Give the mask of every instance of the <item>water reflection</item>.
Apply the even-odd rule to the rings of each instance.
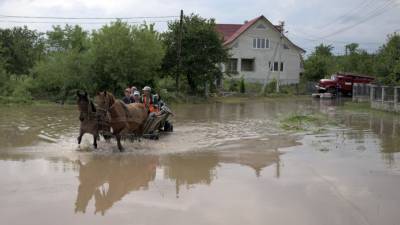
[[[206,154],[202,153],[188,154],[174,154],[167,156],[162,160],[164,168],[164,176],[169,179],[174,181],[175,185],[176,196],[179,197],[179,192],[182,185],[188,188],[196,184],[204,184],[209,185],[215,177],[215,168],[218,166],[219,162],[217,153],[211,152]]]
[[[231,164],[244,166],[254,171],[255,177],[260,177],[263,169],[272,166],[271,169],[276,170],[274,173],[278,179],[280,175],[280,155],[283,154],[277,150],[281,147],[292,146],[298,144],[295,139],[284,136],[276,136],[272,142],[270,139],[269,146],[266,146],[266,140],[244,140],[230,143],[214,149],[195,152],[167,154],[163,155],[151,155],[143,154],[111,156],[96,156],[92,158],[87,162],[78,161],[79,169],[79,180],[78,193],[75,204],[75,212],[85,213],[88,207],[89,202],[94,198],[95,213],[100,213],[103,215],[117,202],[123,199],[123,197],[131,192],[138,191],[146,191],[152,188],[150,182],[155,182],[157,167],[161,172],[159,179],[171,181],[169,188],[174,190],[178,199],[182,189],[189,190],[199,185],[211,185],[214,180],[217,179],[217,168],[226,164]]]
[[[382,157],[387,165],[391,166],[395,164],[395,158],[394,154],[400,152],[400,120],[397,114],[373,111],[347,110],[340,106],[351,100],[347,99],[338,99],[336,100],[330,100],[314,101],[314,105],[318,107],[320,111],[339,121],[340,125],[352,129],[346,129],[341,132],[337,132],[337,136],[343,133],[342,142],[349,144],[345,139],[355,140],[358,145],[355,149],[364,151],[369,148],[375,149],[376,147],[382,155]]]
[[[146,190],[149,186],[149,182],[154,180],[156,173],[156,168],[159,162],[157,156],[151,156],[146,155],[139,157],[128,157],[124,156],[110,157],[96,157],[84,165],[80,160],[79,179],[80,183],[78,189],[78,194],[75,205],[75,212],[80,212],[85,213],[90,200],[94,197],[95,203],[95,213],[99,212],[103,215],[112,207],[114,203],[121,200],[124,196],[130,192],[140,190]]]
[[[354,129],[346,131],[346,136],[359,142],[364,142],[364,140],[372,139],[371,134],[376,135],[379,147],[379,149],[385,162],[390,166],[395,163],[395,159],[394,154],[400,152],[400,140],[399,136],[400,130],[400,123],[397,117],[390,115],[385,115],[367,114],[359,115],[345,114],[345,125]]]

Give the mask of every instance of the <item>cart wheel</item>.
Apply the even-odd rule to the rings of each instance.
[[[166,121],[164,125],[164,131],[168,132],[172,132],[173,130],[173,126],[170,122]]]

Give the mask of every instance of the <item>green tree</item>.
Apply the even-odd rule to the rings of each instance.
[[[315,55],[322,56],[326,56],[328,57],[333,56],[332,51],[334,49],[332,45],[327,45],[321,44],[315,47]]]
[[[90,79],[89,81],[90,66],[92,65],[91,58],[88,52],[84,53],[80,53],[75,50],[70,50],[66,52],[55,52],[45,59],[38,62],[33,71],[35,79],[35,91],[39,96],[45,94],[46,96],[41,97],[49,97],[55,100],[60,100],[64,102],[74,89],[90,89]]]
[[[47,38],[46,42],[48,51],[52,52],[57,51],[67,51],[73,49],[79,52],[86,51],[89,47],[88,32],[84,31],[79,25],[71,26],[67,24],[65,27],[53,26],[53,30],[46,32]]]
[[[357,53],[357,52],[359,45],[358,43],[349,43],[351,44],[347,44],[345,47],[345,49],[346,55],[353,54]]]
[[[304,67],[305,70],[304,75],[304,79],[311,81],[316,81],[320,79],[325,77],[331,73],[334,72],[335,68],[334,58],[332,53],[333,47],[330,45],[326,45],[320,44],[320,45],[316,47],[314,52],[305,60]]]
[[[400,35],[396,33],[390,36],[389,34],[387,43],[382,46],[379,50],[376,57],[376,73],[380,81],[386,84],[396,85],[400,84]]]
[[[359,44],[355,43],[351,43],[345,46],[345,50],[346,54],[342,56],[335,56],[338,69],[345,72],[350,72],[364,74],[373,74],[374,55],[367,52],[365,50],[359,49]]]
[[[3,50],[1,42],[1,39],[0,42],[0,95],[4,95],[7,93],[6,90],[6,86],[9,79],[9,77],[5,68],[6,62],[6,61],[3,57]]]
[[[153,25],[131,26],[126,23],[117,20],[109,25],[103,26],[100,30],[93,32],[92,47],[91,51],[94,63],[92,67],[92,78],[97,90],[110,90],[115,92],[119,92],[127,86],[131,84],[136,84],[143,85],[146,83],[151,83],[160,68],[162,59],[164,55],[163,45],[159,38],[158,32],[154,31]]]
[[[92,57],[88,51],[90,39],[87,32],[83,31],[81,27],[77,26],[72,27],[72,26],[67,25],[63,28],[54,26],[52,31],[47,32],[47,41],[46,39],[47,54],[43,59],[37,62],[32,72],[32,74],[35,79],[35,84],[32,88],[36,95],[45,95],[46,97],[50,96],[55,99],[64,102],[72,90],[80,88],[84,89],[88,89],[90,81],[90,77],[92,61]]]
[[[181,74],[178,75],[180,79],[187,79],[182,81],[188,84],[191,94],[198,93],[199,89],[205,89],[207,85],[222,77],[222,74],[218,66],[218,65],[227,60],[228,56],[228,49],[224,48],[222,41],[215,28],[215,21],[212,19],[204,19],[197,15],[192,14],[188,16],[184,16],[183,20],[181,60]],[[163,61],[163,69],[168,72],[171,76],[175,75],[177,64],[177,54],[178,44],[177,42],[180,28],[179,21],[175,21],[168,24],[169,31],[164,34],[164,42],[167,47],[166,55]],[[180,75],[186,75],[183,77]]]
[[[43,54],[44,46],[43,40],[43,35],[34,30],[30,30],[26,27],[15,27],[11,29],[0,29],[1,56],[5,62],[5,68],[8,73],[13,74],[19,75],[24,74],[28,74],[30,70],[34,65],[36,61],[40,59]]]

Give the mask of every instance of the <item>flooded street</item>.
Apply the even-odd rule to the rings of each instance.
[[[123,142],[126,152],[118,153],[116,142],[107,143],[101,139],[98,150],[92,149],[92,135],[85,134],[81,147],[76,142],[79,125],[77,106],[19,106],[1,107],[0,116],[0,224],[9,225],[30,224],[34,225],[59,224],[175,224],[294,224],[298,225],[365,224],[400,225],[400,115],[348,109],[340,102],[314,100],[310,98],[285,98],[237,103],[221,103],[172,106],[176,115],[173,119],[174,132],[161,137],[159,141],[145,140],[133,143]],[[295,132],[281,129],[280,120],[295,112],[300,113],[321,113],[336,123],[324,125],[318,132],[312,131]]]

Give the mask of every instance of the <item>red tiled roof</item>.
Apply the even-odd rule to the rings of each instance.
[[[264,16],[260,16],[260,17],[255,18],[249,21],[242,25],[241,26],[241,27],[227,39],[225,40],[224,45],[228,44],[235,40],[238,37],[244,32],[257,21]]]
[[[223,40],[225,41],[230,37],[241,27],[242,27],[242,24],[216,24],[216,27],[217,31],[223,35]]]
[[[244,32],[256,22],[260,19],[264,19],[274,27],[276,31],[280,33],[282,28],[280,25],[274,25],[267,19],[262,15],[260,16],[255,18],[249,21],[244,24],[216,24],[216,26],[217,32],[221,33],[223,35],[224,45],[225,45],[229,44],[235,40]],[[304,52],[306,51],[291,42],[286,36],[283,37],[287,39],[287,40],[302,51]]]

